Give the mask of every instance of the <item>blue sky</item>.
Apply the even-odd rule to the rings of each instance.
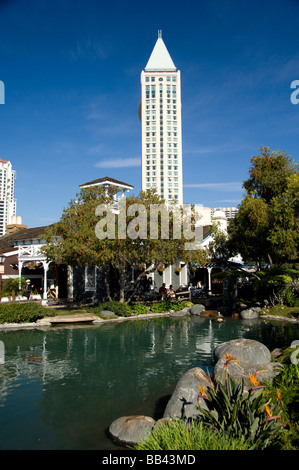
[[[163,39],[177,68],[181,71],[182,87],[183,157],[184,202],[202,204],[209,207],[236,206],[243,197],[242,183],[247,177],[251,157],[259,152],[260,146],[268,146],[274,150],[286,150],[297,162],[299,151],[299,106],[291,103],[291,82],[299,79],[299,0],[293,0],[153,0],[149,2],[114,0],[0,0],[0,79],[5,85],[5,104],[0,106],[0,158],[11,161],[17,173],[16,187],[17,213],[29,227],[45,225],[58,221],[63,209],[79,190],[79,184],[107,175],[133,185],[135,195],[141,190],[140,142],[141,137],[138,107],[140,96],[140,74],[147,62],[157,39],[158,30],[162,30]]]

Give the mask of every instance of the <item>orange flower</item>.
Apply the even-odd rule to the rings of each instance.
[[[225,355],[226,359],[225,364],[224,362],[224,367],[227,367],[230,362],[236,362],[241,360],[237,358],[236,358],[231,355],[226,353]]]
[[[199,386],[198,388],[200,393],[199,394],[197,398],[198,403],[199,402],[199,398],[203,398],[208,400],[208,398],[205,394],[205,387]]]
[[[265,410],[268,416],[271,417],[272,417],[273,413],[270,409],[268,405],[266,403],[265,408]]]
[[[260,381],[257,380],[257,373],[252,373],[254,374],[249,374],[249,377],[251,382],[254,387],[255,387],[259,385]]]
[[[279,418],[281,417],[279,415],[273,416],[273,412],[270,409],[267,403],[265,406],[266,415],[267,413],[266,420],[266,424],[269,421]]]

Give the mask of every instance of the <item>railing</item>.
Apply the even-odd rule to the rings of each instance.
[[[27,246],[19,246],[19,257],[18,255],[19,261],[30,260],[34,260],[36,259],[41,260],[45,260],[46,258],[45,254],[41,251],[42,245],[31,245]]]

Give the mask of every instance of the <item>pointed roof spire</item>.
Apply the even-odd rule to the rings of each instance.
[[[174,72],[177,70],[167,49],[162,38],[162,30],[158,30],[158,38],[155,45],[145,69],[146,72],[157,71],[169,71]]]

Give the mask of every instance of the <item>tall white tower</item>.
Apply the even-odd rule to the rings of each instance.
[[[6,233],[6,226],[12,223],[13,219],[16,214],[16,200],[14,197],[15,180],[16,174],[12,167],[11,162],[0,159],[0,237]]]
[[[159,30],[156,43],[144,71],[141,72],[141,100],[139,106],[139,116],[141,123],[141,147],[142,169],[142,190],[147,190],[151,188],[156,188],[159,195],[169,203],[183,204],[182,161],[182,133],[181,110],[181,85],[180,72],[175,66],[162,38],[162,34]]]

